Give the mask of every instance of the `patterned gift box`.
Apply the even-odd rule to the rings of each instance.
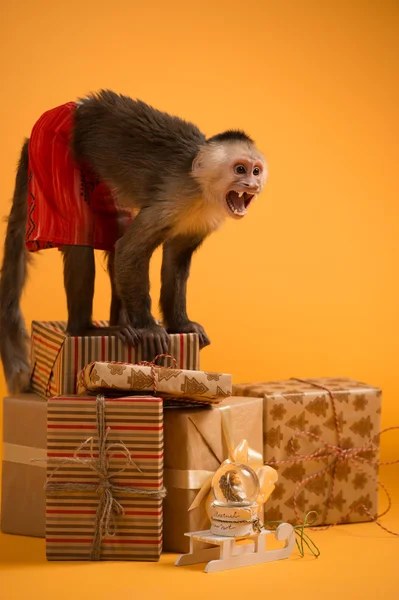
[[[32,367],[31,378],[32,390],[41,396],[46,398],[63,394],[75,394],[77,375],[84,366],[93,361],[119,361],[133,363],[142,361],[142,349],[140,345],[136,348],[131,348],[114,336],[69,337],[65,332],[66,323],[59,321],[39,322],[34,320],[32,324],[31,363]],[[168,353],[176,359],[179,369],[199,370],[199,340],[197,334],[175,334],[170,336],[170,345]],[[96,326],[107,326],[109,322],[103,321],[97,321]]]
[[[231,374],[184,370],[174,368],[110,362],[93,362],[85,367],[78,375],[77,394],[86,394],[139,392],[143,393],[153,391],[155,386],[156,393],[166,400],[168,399],[183,403],[187,401],[205,404],[216,404],[225,398],[231,396],[232,390]]]
[[[62,396],[48,400],[47,423],[46,544],[48,560],[134,560],[157,561],[160,555],[162,546],[163,445],[163,408],[161,399],[152,397],[121,397],[117,398]]]
[[[317,378],[305,382],[298,380],[278,381],[233,385],[233,395],[255,397],[262,397],[264,405],[263,415],[264,461],[278,469],[279,479],[265,511],[265,520],[285,521],[294,523],[308,511],[315,510],[319,516],[316,524],[333,524],[337,522],[359,522],[371,520],[364,507],[374,516],[377,512],[377,484],[379,452],[379,439],[381,407],[381,389],[347,378]],[[302,459],[320,449],[320,456],[312,460]],[[332,394],[333,400],[327,390],[317,387],[310,382],[328,389]],[[334,416],[333,402],[336,408],[336,420]],[[308,432],[299,436],[297,432]]]

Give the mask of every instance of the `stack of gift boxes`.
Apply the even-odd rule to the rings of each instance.
[[[194,334],[172,335],[168,354],[174,358],[161,357],[158,364],[142,364],[140,347],[133,350],[114,337],[67,337],[64,322],[33,322],[31,343],[32,393],[3,399],[3,449],[1,526],[4,533],[45,537],[48,560],[158,560],[162,551],[187,552],[190,540],[183,534],[209,528],[206,502],[210,479],[222,462],[232,454],[233,446],[244,440],[264,461],[277,469],[279,478],[274,491],[264,508],[265,522],[278,521],[299,522],[308,511],[317,511],[317,524],[365,521],[377,513],[378,434],[380,426],[381,390],[349,379],[314,379],[232,385],[231,375],[200,370],[198,337]]]

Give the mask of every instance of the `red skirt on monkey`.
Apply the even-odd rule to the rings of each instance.
[[[76,245],[89,246],[99,250],[112,251],[117,240],[123,235],[133,218],[131,211],[117,205],[116,200],[108,186],[93,173],[89,165],[79,165],[73,159],[69,144],[72,132],[74,112],[77,108],[77,103],[71,102],[44,113],[33,127],[29,143],[28,215],[26,231],[26,250],[33,252],[47,248],[59,248],[65,245]]]

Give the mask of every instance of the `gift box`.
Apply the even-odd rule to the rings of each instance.
[[[190,543],[184,532],[206,529],[210,525],[203,501],[193,511],[188,511],[204,484],[228,456],[228,446],[222,423],[223,410],[231,425],[230,437],[236,445],[243,439],[247,439],[251,447],[258,452],[262,453],[262,399],[230,397],[214,407],[164,408],[165,456],[164,484],[168,492],[163,502],[163,547],[164,551],[186,552]],[[3,489],[2,494],[2,530],[7,533],[31,536],[45,537],[46,496],[44,488],[46,480],[46,439],[47,401],[33,393],[4,399]],[[63,429],[53,430],[56,436],[49,437],[49,450],[51,440],[64,440],[63,447],[75,449],[83,438],[87,439],[92,434],[79,429],[77,437]],[[149,442],[142,447],[150,447]],[[125,432],[121,438],[125,440]]]
[[[111,362],[93,362],[82,369],[78,376],[77,392],[79,395],[105,393],[141,393],[154,391],[163,398],[183,402],[187,400],[205,404],[212,404],[220,402],[224,398],[231,396],[232,390],[232,384],[231,375],[227,374],[187,370],[174,368]]]
[[[382,393],[379,388],[347,378],[319,378],[305,381],[295,379],[278,381],[233,385],[233,395],[263,398],[263,447],[264,461],[278,470],[278,482],[265,510],[265,520],[297,523],[310,510],[318,513],[317,525],[341,522],[362,522],[377,514],[377,487],[381,406]]]
[[[239,444],[245,438],[254,452],[262,453],[262,400],[258,398],[246,398],[230,397],[216,406],[197,408],[171,408],[165,407],[164,414],[165,440],[164,445],[164,482],[167,489],[167,495],[164,501],[164,514],[163,547],[165,551],[178,552],[187,552],[189,548],[189,540],[184,533],[208,529],[210,524],[206,509],[205,496],[193,510],[188,510],[198,498],[199,492],[229,454],[229,447]]]
[[[46,398],[63,394],[75,394],[77,375],[84,366],[93,361],[119,361],[131,363],[141,362],[142,358],[142,348],[140,344],[137,348],[130,347],[114,336],[71,337],[66,334],[66,322],[58,321],[51,321],[45,322],[33,321],[32,325],[31,348],[31,382],[33,391]],[[170,338],[169,354],[175,358],[180,369],[199,370],[199,340],[197,334],[172,334]],[[108,326],[108,321],[99,321],[94,324],[101,327]],[[166,359],[165,365],[172,364],[170,359]]]
[[[120,397],[116,398],[60,396],[48,400],[47,431],[46,537],[47,559],[52,560],[133,560],[156,561],[160,556],[162,543],[163,451],[163,408],[161,399],[152,397]]]
[[[45,495],[44,488],[46,477],[45,463],[31,462],[36,458],[46,459],[46,417],[47,407],[44,399],[35,394],[31,393],[8,397],[3,400],[2,487],[1,502],[1,529],[4,533],[30,536],[45,537]]]

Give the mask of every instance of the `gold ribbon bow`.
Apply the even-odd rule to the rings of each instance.
[[[263,459],[262,454],[250,447],[246,439],[241,440],[238,445],[234,446],[232,430],[231,407],[229,406],[220,407],[221,415],[222,431],[227,449],[228,457],[220,466],[231,463],[239,463],[251,467],[255,472],[259,481],[260,490],[256,500],[258,507],[258,516],[260,516],[263,505],[270,496],[274,489],[278,476],[277,471],[271,467],[263,464]],[[206,479],[194,500],[188,510],[190,511],[199,507],[205,500],[205,507],[209,517],[209,511],[210,505],[214,499],[211,487],[214,473]]]

